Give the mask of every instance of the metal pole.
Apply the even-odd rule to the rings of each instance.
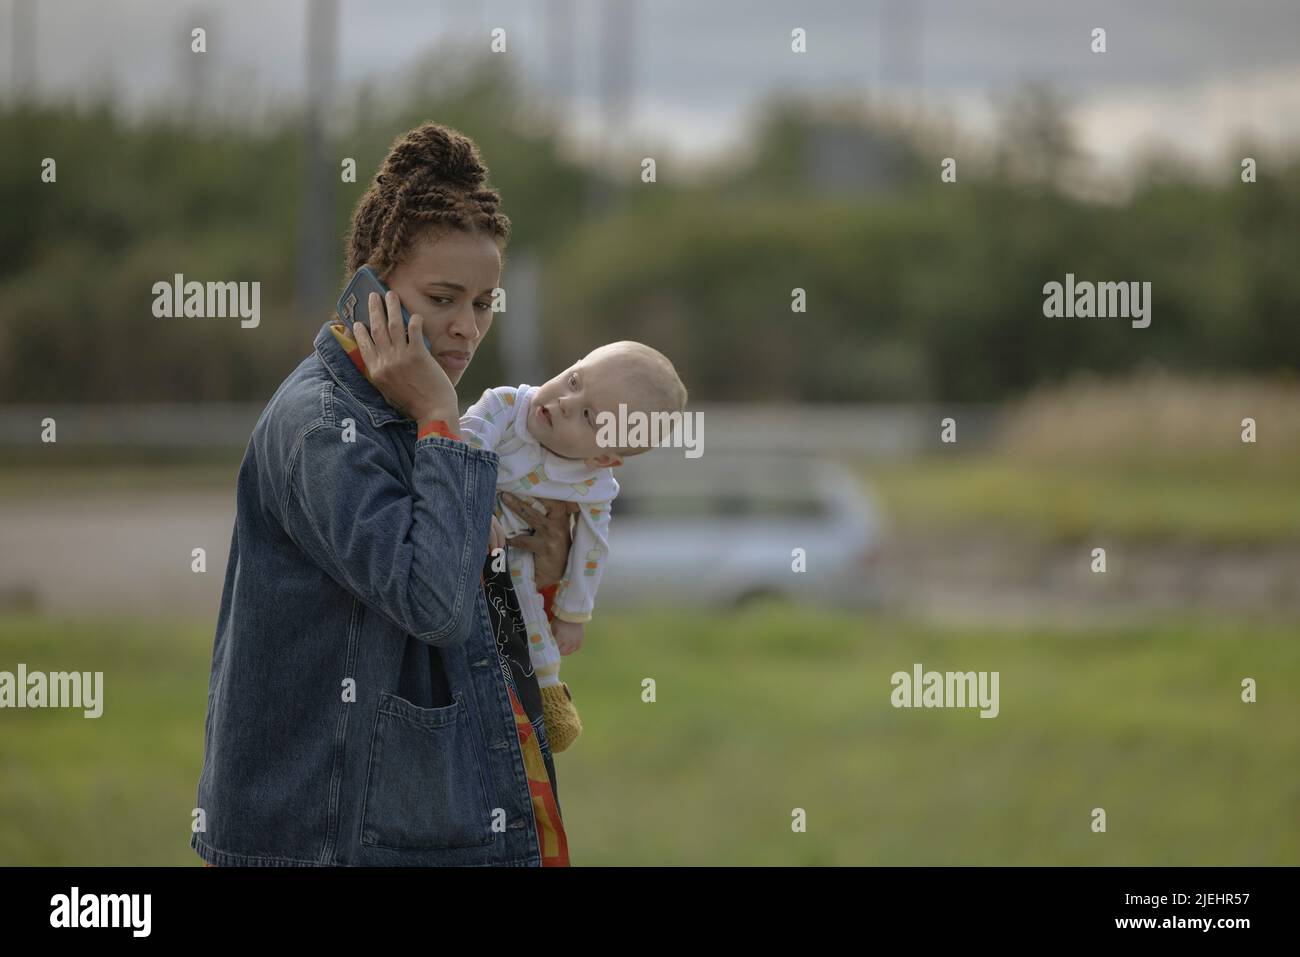
[[[338,0],[310,0],[306,5],[307,60],[304,135],[303,197],[297,297],[298,312],[303,322],[314,326],[324,322],[334,293],[336,256],[333,216],[334,184],[338,171],[328,154],[326,140],[326,119],[331,105],[337,58]]]

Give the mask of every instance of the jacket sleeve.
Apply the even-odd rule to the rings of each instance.
[[[407,633],[431,645],[446,646],[462,643],[474,626],[481,569],[487,549],[498,464],[497,454],[434,434],[419,439],[415,446],[413,471],[408,479],[393,449],[373,435],[358,429],[348,442],[339,426],[326,423],[307,428],[291,458],[282,509],[287,534],[313,561],[350,593]]]
[[[494,451],[514,422],[518,389],[514,387],[502,386],[485,390],[479,400],[472,405],[460,419],[460,430],[466,441],[476,448]]]
[[[610,523],[611,502],[581,504],[569,556],[568,567],[555,599],[555,617],[564,621],[579,623],[591,620],[597,590],[609,556],[608,532]]]

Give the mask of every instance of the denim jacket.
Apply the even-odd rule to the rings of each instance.
[[[540,855],[525,767],[479,574],[487,551],[498,464],[497,454],[432,434],[416,441],[416,423],[395,412],[348,358],[324,324],[315,341],[315,351],[282,383],[257,422],[238,473],[236,518],[215,637],[205,724],[205,751],[191,844],[204,860],[219,865],[539,865]],[[444,681],[429,664],[440,655]]]

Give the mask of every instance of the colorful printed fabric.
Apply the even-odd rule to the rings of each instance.
[[[437,435],[457,441],[463,441],[462,437],[451,430],[447,422],[443,420],[428,420],[420,423],[417,435],[417,441],[428,435]]]
[[[508,572],[493,570],[493,562],[489,558],[481,576],[489,611],[489,618],[510,697],[533,805],[543,866],[569,866],[567,842],[558,801],[553,758],[546,735],[541,693],[530,660],[522,614]]]
[[[542,866],[569,866],[567,839],[557,802],[549,782],[548,770],[544,763],[537,738],[537,730],[524,710],[511,685],[509,693],[526,770],[537,829]]]

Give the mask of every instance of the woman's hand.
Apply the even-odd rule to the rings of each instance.
[[[502,492],[502,498],[506,505],[533,529],[532,533],[523,533],[507,540],[509,545],[532,553],[534,557],[534,577],[537,588],[546,588],[562,579],[567,562],[571,539],[568,515],[578,511],[577,503],[545,498],[537,500],[547,510],[544,514],[512,493]]]
[[[409,329],[403,328],[400,300],[395,292],[389,291],[386,298],[387,318],[384,314],[384,303],[377,293],[371,293],[368,301],[370,329],[359,323],[353,323],[353,332],[372,382],[390,405],[407,417],[418,421],[443,420],[454,430],[459,422],[458,405],[454,385],[426,347],[422,330],[423,319],[418,313],[411,316]]]

